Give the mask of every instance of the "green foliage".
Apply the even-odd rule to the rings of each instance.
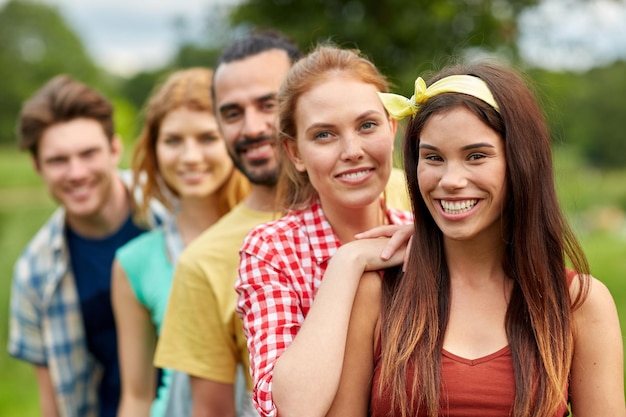
[[[118,134],[126,145],[133,143],[138,133],[137,118],[138,118],[137,109],[131,102],[120,96],[114,96],[111,100],[115,110],[114,115],[114,120],[117,134]]]
[[[246,0],[231,12],[231,25],[241,28],[276,28],[288,34],[306,51],[318,42],[330,39],[343,47],[358,47],[375,62],[381,71],[389,76],[397,92],[407,95],[411,95],[413,82],[417,75],[426,76],[455,57],[462,58],[475,53],[486,52],[517,63],[517,17],[525,9],[538,3],[534,0],[489,1],[421,0],[412,1],[392,0],[384,2],[377,0],[312,0],[304,2],[292,0]],[[620,62],[608,67],[595,69],[587,73],[554,73],[538,70],[529,71],[537,83],[548,121],[554,132],[555,143],[573,145],[584,155],[585,161],[595,166],[613,168],[626,166],[626,141],[623,136],[622,118],[626,111],[626,62]]]
[[[55,7],[29,0],[11,0],[0,9],[0,91],[4,92],[0,105],[0,144],[15,141],[15,126],[22,103],[52,77],[60,73],[66,73],[100,91],[112,101],[115,109],[114,118],[117,132],[127,145],[132,143],[137,135],[137,106],[132,100],[133,94],[125,94],[126,81],[106,73],[97,68],[86,51],[79,36],[69,27]]]
[[[619,224],[623,219],[626,212],[626,188],[624,184],[626,177],[626,168],[609,170],[600,170],[585,163],[584,159],[579,150],[570,145],[555,146],[554,163],[556,173],[556,185],[562,209],[569,215],[573,225],[579,233],[594,233],[600,231],[614,231],[620,228]],[[626,227],[626,220],[623,226]]]
[[[219,50],[189,43],[181,46],[173,61],[173,66],[180,68],[187,68],[197,66],[213,68],[220,52]]]
[[[440,65],[442,61],[450,56],[458,56],[473,48],[504,54],[512,57],[516,56],[516,17],[525,7],[536,4],[537,0],[496,1],[416,0],[391,0],[383,2],[379,0],[315,0],[305,1],[283,0],[249,0],[237,6],[231,15],[232,24],[256,27],[272,27],[285,32],[306,49],[318,42],[330,38],[339,45],[358,48],[365,52],[401,91],[411,92],[414,79],[424,71]]]
[[[165,67],[150,71],[143,71],[134,75],[124,82],[121,88],[121,92],[132,104],[135,108],[139,109],[143,108],[150,94],[159,83],[171,72],[177,69],[194,67],[196,66],[213,68],[220,50],[213,48],[191,43],[184,43],[179,48],[175,56]]]
[[[547,117],[556,134],[557,143],[572,145],[584,156],[585,162],[599,168],[615,168],[626,167],[626,141],[624,137],[623,117],[626,113],[626,62],[619,62],[604,68],[597,68],[585,73],[551,73],[543,71],[534,71],[533,75],[544,95]]]
[[[0,9],[0,89],[2,96],[0,103],[0,142],[8,142],[14,140],[14,126],[23,100],[37,89],[51,77],[60,73],[67,73],[86,83],[93,83],[98,78],[98,70],[86,52],[79,38],[65,23],[56,8],[32,1],[22,0],[11,0]]]
[[[609,167],[626,167],[626,142],[624,134],[624,117],[626,113],[626,76],[626,62],[621,62],[609,67],[590,71],[585,77],[588,81],[587,88],[587,95],[578,101],[579,107],[578,119],[581,127],[586,127],[585,131],[587,135],[581,139],[582,146],[588,161],[596,166]]]
[[[136,74],[128,79],[122,86],[122,94],[138,109],[142,109],[149,95],[157,83],[170,71],[169,67],[152,71],[144,71]]]

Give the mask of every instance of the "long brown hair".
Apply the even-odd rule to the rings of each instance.
[[[439,416],[441,354],[450,311],[450,286],[442,235],[421,197],[415,172],[419,159],[419,144],[421,131],[431,116],[461,106],[467,108],[503,138],[506,157],[508,198],[502,213],[505,252],[503,268],[514,284],[505,319],[506,331],[512,354],[516,389],[513,413],[514,417],[551,416],[564,402],[573,349],[572,311],[581,304],[588,291],[588,264],[580,246],[559,208],[554,184],[549,132],[536,98],[518,73],[507,67],[484,62],[466,66],[450,67],[432,78],[428,84],[453,74],[473,75],[485,81],[499,106],[499,113],[486,103],[468,95],[453,93],[440,94],[428,100],[408,124],[404,140],[404,163],[415,216],[415,230],[406,272],[383,282],[382,358],[379,390],[391,390],[392,410],[400,410],[405,417],[413,405],[426,409],[429,416]],[[566,259],[579,274],[581,291],[572,302],[566,275]],[[413,380],[407,382],[407,372],[414,369]]]
[[[131,162],[134,184],[141,189],[141,201],[136,201],[138,215],[139,219],[145,219],[149,206],[150,199],[155,198],[168,208],[172,208],[171,199],[166,196],[164,187],[168,187],[160,179],[156,150],[156,144],[162,122],[166,115],[172,111],[184,107],[192,110],[206,112],[212,116],[214,109],[210,91],[213,72],[209,69],[196,67],[177,71],[168,76],[166,80],[155,88],[147,103],[145,110],[145,122],[134,149]],[[233,169],[231,175],[217,191],[218,197],[218,208],[220,216],[227,212],[247,195],[249,188],[249,183],[237,169]],[[170,193],[176,196],[176,191],[168,188]]]
[[[299,99],[303,94],[332,77],[340,75],[346,75],[375,86],[379,91],[384,92],[388,91],[388,84],[386,79],[373,64],[357,50],[351,49],[342,49],[330,44],[321,44],[312,52],[294,64],[282,86],[279,93],[279,143],[278,150],[282,166],[277,188],[279,206],[285,210],[302,208],[308,205],[317,194],[309,180],[307,173],[298,171],[286,154],[284,141],[296,140],[297,130],[295,115]]]

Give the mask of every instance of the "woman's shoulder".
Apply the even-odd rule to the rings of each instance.
[[[575,275],[570,288],[570,294],[574,308],[573,313],[573,318],[576,325],[576,331],[580,337],[581,333],[595,332],[604,327],[606,332],[610,331],[612,322],[618,323],[612,327],[619,329],[619,322],[616,304],[612,295],[608,287],[600,280],[590,275]]]
[[[580,275],[574,272],[571,275],[570,294],[573,300],[580,298],[580,310],[590,310],[610,308],[615,308],[615,303],[608,287],[600,280],[591,275]],[[568,274],[568,281],[570,281],[570,274]]]

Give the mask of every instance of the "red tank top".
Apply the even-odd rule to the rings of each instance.
[[[515,391],[515,385],[513,364],[510,347],[506,346],[495,352],[481,358],[470,360],[457,356],[444,350],[442,354],[441,384],[440,393],[440,416],[451,417],[509,417],[512,413]],[[399,412],[390,414],[391,400],[388,391],[384,389],[379,394],[381,352],[379,346],[376,350],[375,364],[370,405],[370,417],[386,417],[400,414]],[[563,402],[554,417],[563,417],[568,415],[566,393]],[[408,416],[423,417],[427,415],[424,409],[416,410],[417,406],[415,403]],[[567,270],[568,285],[572,282],[576,272]],[[413,381],[413,370],[409,369],[407,373],[407,381]]]
[[[515,386],[511,353],[509,345],[485,357],[472,360],[465,359],[445,351],[442,352],[442,362],[440,398],[441,409],[438,415],[449,417],[507,417],[511,415],[514,400]],[[378,356],[375,368],[370,406],[370,417],[383,417],[391,415],[399,415],[401,413],[387,414],[391,408],[390,399],[384,389],[381,396],[377,388],[380,382],[380,361]],[[554,417],[568,416],[568,410],[565,401]],[[415,411],[415,405],[408,415],[418,417],[426,416],[425,410]],[[407,374],[407,380],[412,380],[412,369]]]

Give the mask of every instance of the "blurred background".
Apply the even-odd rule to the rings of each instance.
[[[33,368],[10,358],[6,352],[9,292],[13,263],[31,237],[55,208],[32,169],[28,155],[16,152],[15,122],[22,102],[52,76],[64,72],[99,89],[115,102],[117,130],[125,141],[127,158],[141,124],[143,102],[155,84],[170,70],[197,65],[212,67],[222,45],[254,28],[277,28],[293,38],[305,52],[318,41],[331,40],[342,46],[360,48],[389,78],[396,92],[411,96],[414,79],[441,68],[452,57],[468,58],[489,56],[504,60],[527,74],[534,83],[552,129],[559,198],[589,258],[593,274],[607,284],[617,303],[624,334],[626,327],[626,87],[626,0],[385,0],[63,0],[0,0],[0,376],[0,416],[23,417],[38,416],[38,400]]]

